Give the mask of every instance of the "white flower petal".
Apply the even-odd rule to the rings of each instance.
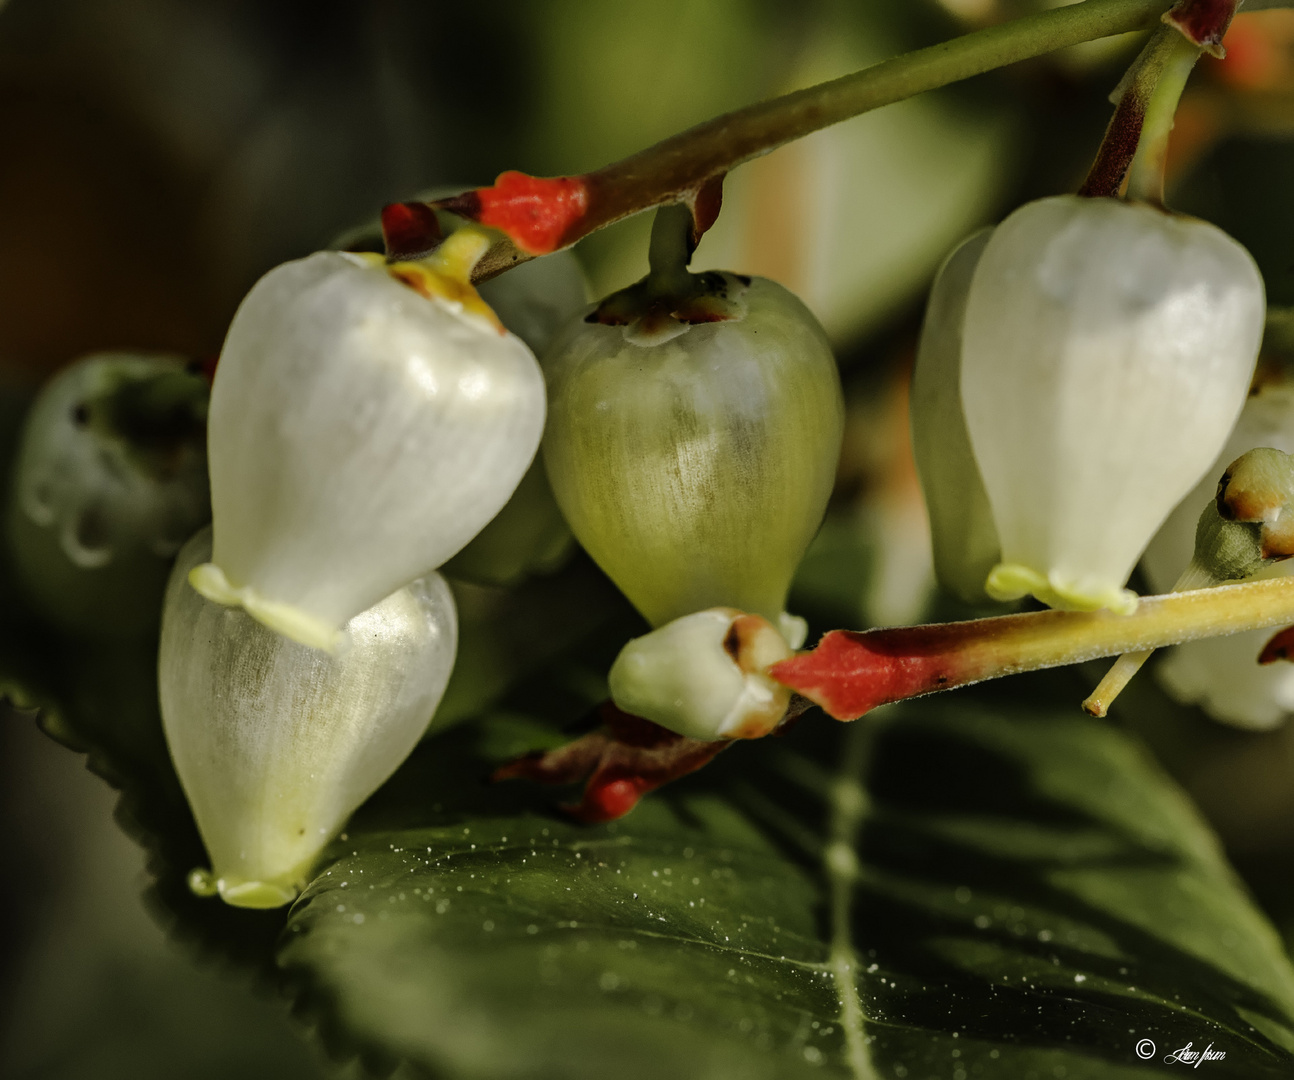
[[[967,298],[976,268],[993,232],[985,229],[966,240],[949,256],[937,274],[926,309],[911,388],[911,422],[913,449],[930,520],[935,572],[941,584],[968,602],[985,600],[984,580],[998,560],[1000,548],[989,503],[970,442],[961,397],[962,335]]]
[[[219,891],[227,901],[244,906],[277,906],[292,899],[317,855],[352,812],[392,773],[419,741],[444,691],[454,660],[457,632],[453,600],[445,581],[433,572],[394,593],[348,622],[351,648],[339,658],[286,639],[239,610],[209,601],[187,586],[187,572],[210,555],[210,531],[204,530],[182,549],[167,589],[159,659],[159,689],[164,728],[172,758],[206,845]]]
[[[1063,196],[1030,203],[1007,218],[995,231],[974,274],[964,326],[962,389],[967,425],[1002,544],[1002,563],[990,576],[989,591],[1003,599],[1029,592],[1058,607],[1130,609],[1136,599],[1122,587],[1138,556],[1163,519],[1213,462],[1244,402],[1263,329],[1263,283],[1251,258],[1239,244],[1211,225],[1120,200]]]
[[[534,456],[545,420],[542,375],[523,342],[439,300],[428,300],[376,268],[339,253],[322,253],[273,269],[254,287],[234,317],[216,375],[208,421],[215,536],[213,558],[230,591],[213,586],[208,595],[222,602],[239,596],[301,611],[300,624],[336,634],[345,622],[400,586],[445,562],[502,508]],[[319,645],[318,634],[306,633],[303,639]],[[278,620],[286,633],[292,620]]]

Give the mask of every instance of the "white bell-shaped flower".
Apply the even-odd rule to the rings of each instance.
[[[1199,640],[1174,647],[1158,664],[1154,673],[1171,695],[1185,703],[1199,705],[1216,720],[1259,731],[1277,726],[1294,710],[1294,664],[1282,662],[1259,666],[1256,659],[1274,632],[1269,629]],[[1192,558],[1196,521],[1202,508],[1215,496],[1219,479],[1230,463],[1254,447],[1269,447],[1294,454],[1294,386],[1278,383],[1262,386],[1247,402],[1225,447],[1198,485],[1187,495],[1159,529],[1145,553],[1141,564],[1152,587],[1158,592],[1168,591]],[[1294,573],[1294,559],[1274,564],[1258,576],[1271,577]]]
[[[479,236],[458,233],[444,242],[437,266],[402,264],[386,267],[379,258],[325,251],[275,268],[252,289],[233,319],[215,377],[208,423],[214,532],[213,562],[195,569],[190,581],[209,599],[242,606],[258,620],[299,642],[334,651],[344,645],[343,624],[407,582],[442,564],[472,538],[505,504],[533,458],[542,432],[545,409],[543,380],[532,352],[504,328],[465,281]]]
[[[991,510],[967,431],[961,396],[962,336],[967,299],[974,273],[993,231],[981,230],[957,247],[938,271],[926,309],[912,381],[910,410],[913,450],[929,517],[935,570],[939,583],[967,602],[984,601],[986,577],[999,560],[1000,548]]]
[[[444,691],[454,660],[457,630],[454,603],[444,579],[432,572],[395,592],[348,622],[352,645],[340,658],[289,640],[238,610],[209,601],[187,586],[187,573],[210,556],[211,532],[205,529],[182,549],[166,591],[159,660],[160,705],[169,750],[212,862],[211,876],[199,875],[231,905],[272,908],[293,900],[317,855],[351,814],[393,772],[420,740]]]
[[[157,625],[163,588],[176,551],[209,517],[205,424],[208,390],[204,377],[189,371],[182,357],[121,352],[89,355],[64,369],[44,387],[30,409],[21,435],[7,521],[12,554],[24,589],[41,613],[67,631],[95,636],[120,637],[152,631]]]
[[[1009,216],[993,233],[974,273],[963,330],[961,390],[967,425],[1003,551],[986,584],[990,595],[1005,600],[1029,593],[1058,608],[1130,610],[1137,598],[1123,587],[1134,564],[1160,523],[1216,458],[1244,403],[1262,334],[1265,291],[1257,267],[1242,246],[1208,223],[1113,199],[1061,196],[1030,203]]]
[[[790,691],[764,673],[769,666],[793,655],[781,633],[764,618],[728,608],[715,608],[686,615],[630,642],[621,650],[608,676],[611,698],[619,709],[650,720],[681,735],[703,740],[758,738],[771,732],[781,721],[790,702]]]

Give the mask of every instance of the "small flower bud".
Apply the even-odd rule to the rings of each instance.
[[[66,631],[100,637],[124,637],[155,630],[170,562],[183,542],[210,517],[206,462],[207,383],[176,356],[105,352],[86,357],[60,372],[41,392],[29,412],[20,441],[8,517],[9,537],[21,583],[41,613]]]
[[[617,708],[652,721],[679,734],[701,740],[757,738],[770,733],[781,721],[790,702],[790,691],[765,674],[767,667],[792,655],[792,651],[778,631],[764,618],[728,608],[715,608],[680,617],[641,637],[632,640],[622,649],[609,674],[610,693]]]
[[[1128,612],[1137,600],[1123,585],[1150,536],[1218,454],[1244,402],[1263,330],[1263,282],[1251,257],[1237,242],[1207,223],[1112,199],[1067,196],[1040,200],[1018,209],[995,230],[973,275],[963,331],[962,394],[967,426],[1002,546],[1002,561],[989,575],[987,591],[1000,600],[1031,593],[1051,606]]]
[[[474,239],[455,233],[438,252],[441,269],[420,264],[383,265],[373,258],[327,251],[278,267],[260,280],[235,314],[216,373],[211,402],[209,445],[214,523],[213,562],[196,568],[190,581],[209,599],[241,606],[259,620],[299,642],[333,651],[343,646],[342,625],[409,581],[446,562],[502,508],[533,458],[544,421],[544,388],[534,357],[519,339],[503,330],[466,280],[468,266],[449,265]]]
[[[188,570],[210,556],[211,532],[205,529],[182,549],[167,588],[159,660],[160,702],[167,745],[211,859],[215,887],[228,903],[248,907],[275,907],[293,900],[316,857],[349,816],[399,765],[421,738],[446,686],[456,650],[456,620],[453,600],[445,581],[433,572],[400,589],[348,622],[352,647],[341,658],[291,641],[238,610],[208,601],[187,585]]]
[[[999,560],[1000,549],[989,503],[971,445],[962,406],[961,387],[962,335],[967,298],[975,270],[993,231],[984,229],[961,244],[946,260],[935,279],[925,314],[911,388],[911,422],[913,449],[930,520],[935,571],[940,584],[970,604],[985,600],[985,580]]]
[[[1232,434],[1211,468],[1166,520],[1147,549],[1141,565],[1153,589],[1167,592],[1191,559],[1206,517],[1215,517],[1233,543],[1215,555],[1215,577],[1229,569],[1226,579],[1275,577],[1294,573],[1294,560],[1264,563],[1260,530],[1222,519],[1215,508],[1218,483],[1228,465],[1254,447],[1268,447],[1294,453],[1294,387],[1279,382],[1261,387],[1246,404]],[[1260,666],[1257,659],[1272,635],[1272,630],[1259,630],[1191,642],[1174,647],[1155,668],[1155,676],[1171,695],[1186,704],[1197,704],[1215,719],[1243,728],[1262,730],[1278,726],[1294,709],[1294,664],[1283,662]],[[1201,524],[1192,529],[1197,515]]]

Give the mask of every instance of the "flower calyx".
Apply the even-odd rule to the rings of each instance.
[[[1226,57],[1222,42],[1239,5],[1236,0],[1180,0],[1162,16],[1162,22],[1178,30],[1189,42],[1218,59]]]
[[[427,299],[443,303],[453,311],[485,322],[500,335],[506,333],[505,327],[494,311],[482,298],[472,283],[472,270],[492,245],[489,237],[479,229],[466,227],[454,232],[431,251],[409,257],[392,255],[384,259],[366,252],[350,256],[375,265],[383,265],[390,276]],[[436,215],[428,209],[433,221]],[[384,231],[387,215],[384,210]]]
[[[653,283],[651,276],[604,299],[584,321],[609,326],[623,326],[626,340],[642,346],[661,344],[683,334],[692,325],[742,319],[746,312],[745,293],[751,284],[751,277],[720,271],[710,271],[699,274],[686,273],[683,279],[664,291]]]

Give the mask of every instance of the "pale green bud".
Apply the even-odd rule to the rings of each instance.
[[[611,698],[619,709],[650,720],[681,735],[707,741],[738,738],[757,738],[769,733],[782,721],[790,701],[790,691],[764,673],[769,666],[793,655],[790,646],[768,620],[727,608],[717,608],[685,615],[629,643],[622,649],[608,675]]]
[[[554,493],[578,540],[655,627],[708,606],[732,606],[776,621],[782,615],[792,575],[819,525],[834,481],[843,428],[843,401],[835,361],[822,329],[795,296],[771,281],[725,275],[722,320],[679,325],[643,345],[642,321],[624,326],[574,321],[558,336],[544,358],[551,410],[542,450]]]

